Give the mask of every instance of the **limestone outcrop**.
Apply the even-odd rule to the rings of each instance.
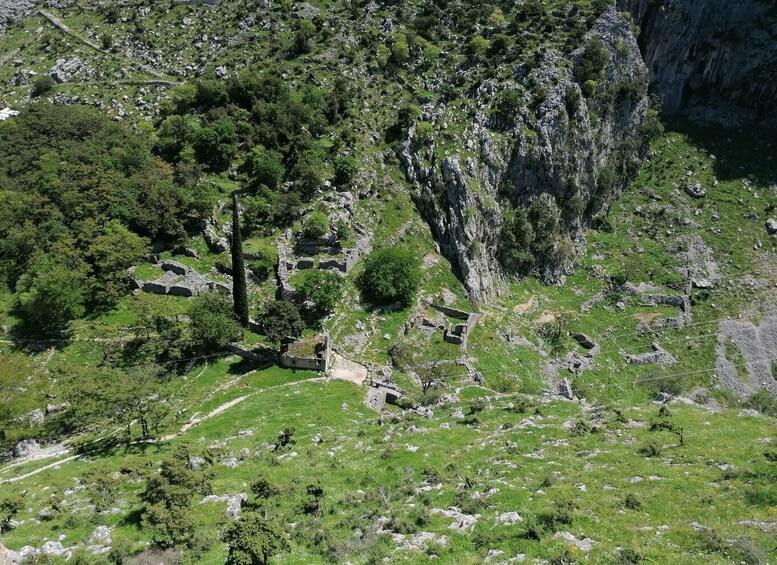
[[[474,95],[481,109],[467,125],[460,146],[442,151],[411,127],[399,154],[408,178],[416,185],[415,200],[444,253],[455,266],[474,300],[485,299],[500,292],[508,271],[499,260],[500,231],[512,210],[527,210],[533,203],[560,220],[559,236],[548,244],[548,252],[538,260],[535,270],[546,283],[559,284],[571,271],[575,254],[580,247],[583,227],[622,189],[624,179],[637,170],[643,146],[639,133],[648,113],[647,72],[629,22],[616,10],[609,10],[600,17],[581,45],[599,37],[609,59],[599,80],[593,86],[594,91],[584,94],[572,74],[584,51],[583,45],[566,58],[554,50],[545,51],[537,65],[527,70],[512,88],[524,96],[512,123],[486,110],[500,93],[495,85],[485,81]],[[441,129],[457,119],[442,105],[425,107],[422,119]],[[541,99],[529,85],[540,85]],[[574,211],[567,210],[569,201],[576,204]]]

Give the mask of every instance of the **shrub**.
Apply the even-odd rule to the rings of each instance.
[[[189,308],[189,315],[192,339],[195,345],[207,350],[217,350],[226,347],[229,343],[239,340],[242,336],[242,329],[235,318],[231,299],[223,294],[216,292],[207,292],[196,297],[192,302]]]
[[[474,35],[469,41],[467,45],[467,49],[471,56],[475,59],[479,59],[485,55],[489,48],[490,42],[486,39],[480,35]]]
[[[418,141],[425,144],[429,142],[432,138],[434,134],[434,127],[432,123],[424,121],[418,125],[416,130]]]
[[[35,79],[32,86],[31,95],[33,97],[38,97],[52,90],[55,85],[56,85],[56,81],[49,75],[42,75]]]
[[[254,275],[261,281],[266,280],[273,272],[278,260],[278,253],[276,248],[267,244],[263,244],[258,250],[254,252],[255,258],[249,264],[249,268]]]
[[[609,54],[602,40],[596,37],[588,42],[584,48],[577,66],[575,70],[575,77],[578,83],[582,84],[590,80],[599,80],[609,59]]]
[[[581,86],[582,94],[587,98],[591,98],[596,92],[598,88],[598,81],[590,79],[584,82]]]
[[[358,171],[358,163],[354,157],[346,156],[336,160],[334,164],[334,180],[337,185],[345,187],[350,186]]]
[[[227,565],[242,565],[246,564],[259,565],[265,565],[272,556],[285,550],[288,545],[281,529],[275,524],[253,513],[246,513],[237,521],[229,526],[224,533],[224,540],[228,545]]]
[[[523,103],[522,96],[519,91],[510,89],[500,91],[496,98],[495,111],[498,116],[510,122],[514,122]]]
[[[342,278],[337,274],[329,270],[316,269],[305,273],[303,281],[298,288],[303,294],[306,300],[312,302],[312,313],[318,317],[325,315],[333,311],[338,302],[342,299],[344,288],[344,283]]]
[[[302,232],[303,236],[308,239],[319,239],[328,233],[330,229],[329,219],[323,212],[312,212],[306,220]]]
[[[389,304],[397,302],[403,306],[410,306],[421,283],[421,276],[420,261],[416,252],[406,247],[394,246],[373,251],[365,260],[365,269],[358,279],[358,283],[364,298],[377,304]]]
[[[766,389],[761,389],[750,397],[745,403],[745,406],[749,408],[754,409],[762,413],[773,417],[777,417],[777,398],[770,393]]]
[[[261,332],[273,343],[280,343],[283,339],[299,337],[306,328],[300,316],[298,309],[293,303],[282,300],[277,300],[269,303],[261,314],[259,324]]]
[[[251,183],[255,188],[264,185],[273,190],[277,189],[284,177],[285,173],[285,168],[282,162],[282,158],[280,154],[274,151],[270,151],[260,146],[254,148],[248,156],[245,163],[244,168],[249,177]]]
[[[639,510],[642,508],[642,504],[638,498],[632,493],[628,493],[625,498],[623,504],[625,508],[633,510]]]

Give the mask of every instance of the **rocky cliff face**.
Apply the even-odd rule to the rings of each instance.
[[[607,53],[607,63],[599,80],[583,95],[580,85],[573,79],[573,68],[579,63],[584,48],[565,56],[551,49],[538,54],[537,65],[517,73],[516,84],[499,85],[484,81],[474,96],[477,109],[455,148],[440,148],[411,128],[400,155],[407,174],[417,187],[416,203],[431,227],[442,251],[457,268],[473,299],[483,299],[500,292],[511,269],[499,260],[503,226],[514,212],[531,209],[558,226],[549,241],[539,242],[547,249],[534,268],[546,283],[559,284],[570,270],[586,224],[621,188],[621,179],[634,170],[643,145],[638,134],[647,114],[647,73],[629,23],[613,9],[600,17],[584,43],[599,37]],[[524,96],[511,121],[487,112],[500,90],[513,88]],[[443,107],[426,107],[422,119],[433,124],[437,130],[446,130],[458,118]]]
[[[664,112],[668,114],[685,113],[695,117],[731,125],[749,121],[777,122],[777,82],[773,79],[777,71],[777,3],[765,0],[714,0],[698,1],[676,0],[621,0],[621,7],[631,12],[640,29],[639,44],[648,67],[653,88],[661,95]]]

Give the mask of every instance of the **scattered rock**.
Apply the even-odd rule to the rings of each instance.
[[[685,192],[690,196],[694,198],[702,198],[706,196],[706,192],[699,183],[691,185],[690,184],[685,186]]]
[[[25,422],[31,427],[35,427],[43,424],[45,419],[44,411],[40,409],[36,409],[18,419],[23,422]]]
[[[771,218],[766,221],[765,226],[768,233],[774,235],[772,234],[777,234],[777,219]]]
[[[518,522],[522,522],[523,518],[516,512],[506,512],[499,515],[496,520],[499,524],[511,525]]]
[[[464,514],[457,507],[452,507],[446,510],[440,509],[432,509],[431,514],[441,514],[449,518],[453,518],[455,520],[450,524],[449,528],[458,531],[472,531],[481,515],[477,514],[473,515]]]
[[[90,543],[94,545],[98,545],[107,546],[111,544],[111,530],[108,526],[102,525],[96,528],[90,537]]]
[[[70,403],[65,402],[58,404],[47,404],[46,408],[45,410],[46,414],[55,414],[63,411],[70,407]]]
[[[226,513],[231,519],[236,520],[240,515],[243,505],[248,502],[248,497],[246,493],[239,493],[231,495],[211,495],[204,497],[200,504],[215,502],[226,502]]]
[[[33,439],[27,439],[21,441],[14,446],[13,450],[14,458],[28,458],[40,454],[42,450],[38,443]]]
[[[562,531],[556,533],[551,537],[554,539],[562,539],[566,541],[581,551],[586,552],[590,551],[593,547],[594,542],[589,538],[579,539],[571,533]]]

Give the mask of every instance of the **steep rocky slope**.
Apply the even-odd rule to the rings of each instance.
[[[760,0],[690,2],[679,0],[627,0],[620,4],[632,13],[641,30],[639,41],[655,89],[662,97],[664,111],[669,114],[689,113],[702,118],[732,124],[745,120],[772,121],[776,119],[777,84],[773,79],[777,64],[777,9],[774,3]]]
[[[534,204],[545,211],[547,221],[559,225],[544,257],[540,258],[536,268],[546,283],[560,283],[570,270],[585,225],[618,192],[624,179],[636,170],[642,144],[640,129],[647,116],[647,73],[629,24],[622,15],[613,10],[601,16],[583,44],[601,39],[607,53],[602,76],[585,95],[573,77],[573,68],[582,63],[583,46],[567,56],[553,49],[543,52],[532,69],[520,69],[515,84],[504,86],[522,92],[522,101],[512,120],[478,111],[455,148],[439,150],[434,143],[425,143],[416,128],[411,128],[400,155],[408,176],[418,187],[416,200],[446,256],[455,264],[474,300],[498,294],[507,269],[498,259],[505,218]],[[444,109],[428,105],[424,119],[437,125],[458,119]],[[483,83],[474,96],[488,101],[499,95],[494,83]],[[535,220],[533,228],[538,237],[541,228]]]

